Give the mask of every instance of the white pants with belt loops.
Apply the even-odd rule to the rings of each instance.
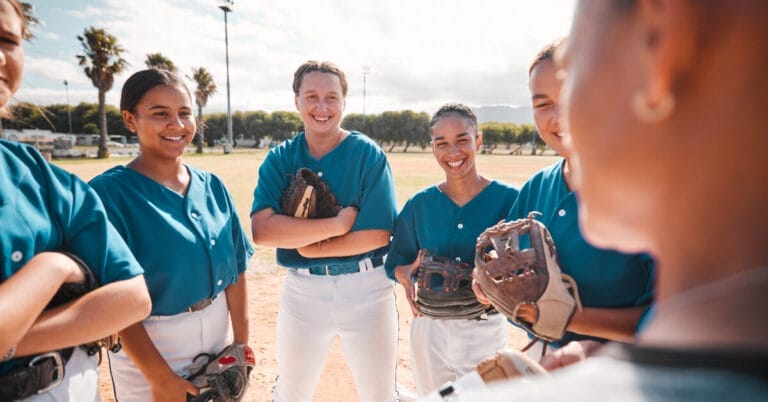
[[[508,345],[508,325],[504,316],[498,313],[488,316],[487,320],[445,320],[426,317],[417,317],[413,319],[411,326],[410,354],[417,393],[423,397],[448,382],[453,381],[467,373],[473,371],[479,362],[491,356]]]
[[[183,376],[187,374],[187,370],[196,356],[201,353],[216,354],[232,342],[233,338],[226,297],[223,291],[210,305],[199,311],[168,316],[151,316],[142,323],[154,345],[174,372]],[[116,353],[108,352],[110,368],[116,399],[120,402],[147,402],[152,400],[151,387],[143,374],[129,357],[123,351]]]
[[[273,396],[275,402],[299,402],[311,400],[334,338],[339,335],[343,352],[352,374],[360,402],[394,401],[396,397],[395,384],[396,371],[398,324],[393,282],[388,278],[383,267],[369,271],[337,276],[310,276],[288,268],[279,307],[277,321],[277,353],[278,376]],[[353,390],[339,389],[339,397],[353,394]]]

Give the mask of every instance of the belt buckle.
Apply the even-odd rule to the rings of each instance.
[[[41,394],[46,392],[54,388],[59,385],[63,382],[64,374],[64,366],[61,357],[60,353],[58,351],[54,351],[36,356],[28,363],[28,367],[33,367],[39,362],[43,361],[44,359],[51,358],[54,360],[56,376],[54,380],[47,386],[38,390],[35,394]]]

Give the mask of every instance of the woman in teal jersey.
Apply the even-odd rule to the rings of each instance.
[[[116,397],[121,401],[185,401],[188,394],[198,394],[197,388],[184,378],[193,359],[200,353],[216,354],[230,343],[248,344],[248,324],[245,269],[253,251],[241,227],[230,195],[219,178],[212,174],[184,164],[181,156],[194,137],[196,126],[190,92],[178,76],[165,70],[147,69],[134,74],[124,84],[121,96],[121,108],[125,126],[139,137],[140,155],[125,166],[117,166],[94,178],[90,183],[104,201],[110,219],[144,268],[153,304],[151,317],[120,332],[125,346],[120,353],[110,353],[110,365]]]

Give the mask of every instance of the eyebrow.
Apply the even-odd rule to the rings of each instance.
[[[532,96],[532,100],[543,99],[549,99],[549,96],[544,94],[535,94]]]
[[[467,132],[464,132],[457,134],[457,137],[469,136],[470,134]],[[434,141],[442,140],[445,138],[441,136],[437,136],[439,137],[435,137],[431,140]]]

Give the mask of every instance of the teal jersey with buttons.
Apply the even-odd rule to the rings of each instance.
[[[38,254],[47,251],[66,251],[78,256],[92,269],[100,284],[105,284],[134,277],[144,272],[123,240],[110,223],[101,201],[97,195],[85,182],[57,167],[49,164],[33,147],[0,140],[0,223],[0,282],[7,280]],[[1,373],[14,361],[0,365]]]
[[[518,190],[496,181],[491,181],[486,187],[464,206],[459,207],[435,185],[421,191],[408,200],[398,216],[393,237],[385,267],[390,278],[395,279],[394,272],[397,266],[410,264],[415,260],[420,249],[426,249],[433,254],[447,257],[474,266],[475,247],[478,236],[487,228],[504,219],[517,197]]]
[[[190,180],[186,195],[182,195],[128,167],[116,166],[89,182],[103,200],[110,219],[144,268],[152,303],[152,315],[175,315],[203,299],[217,295],[228,286],[236,282],[240,273],[244,272],[253,249],[242,229],[230,195],[219,178],[212,174],[187,166]]]
[[[516,202],[510,211],[507,221],[526,217],[530,211],[538,211],[543,215],[535,217],[548,228],[554,241],[560,266],[563,272],[573,277],[577,284],[583,307],[606,308],[618,308],[649,305],[653,299],[655,263],[647,254],[625,254],[611,250],[597,248],[587,243],[580,231],[578,224],[578,208],[576,194],[568,190],[563,174],[563,166],[566,160],[562,159],[556,163],[538,172],[523,186]],[[568,332],[558,344],[563,345],[570,341],[581,339],[598,339]]]
[[[379,230],[392,231],[397,212],[394,184],[391,170],[383,150],[364,134],[352,131],[339,145],[320,159],[316,159],[310,155],[303,131],[292,139],[285,141],[270,151],[259,169],[258,183],[254,191],[254,200],[250,214],[269,208],[281,214],[280,200],[283,192],[288,186],[292,177],[301,168],[307,168],[318,174],[328,185],[342,207],[355,206],[359,211],[351,231],[370,230]],[[303,257],[294,249],[277,249],[277,262],[282,266],[290,268],[308,268],[348,262],[355,262],[366,257],[380,257],[386,254],[386,246],[361,255],[347,257],[307,259]]]

